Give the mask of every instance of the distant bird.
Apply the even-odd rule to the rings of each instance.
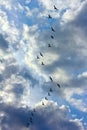
[[[38,55],[37,58],[38,59],[40,59]]]
[[[45,65],[42,61],[41,65]]]
[[[57,83],[57,85],[60,89],[60,84]]]
[[[34,107],[33,111],[36,112],[35,108]]]
[[[26,127],[29,127],[30,125],[29,121],[26,125]]]
[[[48,47],[51,47],[50,43],[49,45],[48,43]]]
[[[46,96],[45,99],[46,100],[48,100]]]
[[[34,116],[33,112],[32,111],[31,116]]]
[[[32,118],[31,116],[29,121],[31,122],[29,123],[33,123]]]
[[[55,36],[51,35],[51,38],[54,39],[54,37]]]
[[[32,117],[30,117],[30,120],[32,120]]]
[[[30,119],[30,123],[33,123],[32,119],[31,121]]]
[[[49,76],[50,79],[53,83],[53,80],[51,76]]]
[[[54,9],[57,10],[59,9],[54,5]]]
[[[40,51],[40,54],[43,58],[43,55]]]
[[[50,19],[53,17],[49,14],[48,17]]]
[[[51,87],[49,91],[52,92],[53,91]]]
[[[48,91],[48,96],[50,96],[50,93]]]
[[[43,105],[45,105],[43,101],[42,104]]]
[[[55,31],[53,27],[52,26],[51,29],[54,33]]]

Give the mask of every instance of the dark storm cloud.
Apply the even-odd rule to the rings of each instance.
[[[35,111],[33,118],[33,122],[30,126],[30,130],[54,130],[52,129],[59,130],[57,129],[62,130],[60,129],[65,130],[71,130],[69,129],[74,130],[72,129],[77,130],[82,130],[82,127],[80,123],[80,126],[78,122],[69,121],[66,117],[65,113],[63,109],[59,109],[58,106],[56,106],[52,104],[49,104],[44,107],[40,106],[39,105],[36,109],[36,113]],[[4,104],[0,104],[0,113],[4,113],[5,114],[1,117],[1,121],[0,125],[2,129],[3,130],[16,130],[14,129],[18,130],[20,129],[24,130],[25,129],[32,111],[30,108],[19,108],[9,105]],[[44,115],[43,113],[44,111]]]
[[[4,104],[0,104],[0,112],[4,112],[5,114],[6,115],[2,117],[1,124],[2,130],[16,130],[14,129],[18,130],[19,126],[21,128],[26,126],[29,116],[30,111],[28,114],[28,111],[26,109],[20,108],[16,108],[12,106]],[[5,128],[6,124],[8,126],[7,129]]]

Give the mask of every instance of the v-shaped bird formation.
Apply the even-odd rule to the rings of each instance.
[[[33,122],[34,115],[35,113],[35,108],[32,113],[31,111],[31,114],[29,118],[29,122],[28,120],[26,127],[29,127]],[[45,100],[49,100],[49,95],[50,97],[52,92],[53,94],[53,88],[50,87],[47,93],[47,96],[44,97]],[[55,86],[56,84],[56,87],[60,88],[61,87],[59,83],[56,83],[52,77],[53,76],[49,76],[49,80],[52,84],[53,82]],[[44,54],[41,52],[39,52],[39,53],[36,58],[38,59],[36,60],[40,60],[42,56],[44,59]],[[51,31],[51,32],[56,33],[56,31],[54,27],[52,26],[50,27]],[[53,34],[52,33],[50,37],[52,40],[52,42],[55,38]],[[59,10],[55,5],[53,6],[54,10],[58,11]],[[48,19],[52,19],[53,17],[52,18],[51,14],[48,14]],[[46,66],[46,65],[42,60],[41,64],[42,66]],[[45,102],[43,100],[41,104],[43,105],[41,106],[45,106]],[[49,48],[53,47],[52,46],[49,42],[48,47]]]

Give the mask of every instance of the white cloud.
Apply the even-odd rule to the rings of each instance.
[[[12,0],[6,1],[8,0],[2,1],[4,0],[1,0],[0,6],[1,6],[7,9],[7,10],[11,10],[12,8]]]
[[[29,4],[31,1],[32,0],[25,0],[26,4]]]
[[[64,22],[68,22],[74,19],[78,13],[79,11],[79,9],[80,11],[82,7],[86,1],[81,2],[80,0],[78,1],[79,0],[74,0],[72,1],[68,0],[62,1],[64,0],[59,1],[55,0],[53,1],[47,0],[49,1],[39,0],[38,0],[41,6],[42,5],[45,9],[46,11],[47,9],[47,12],[52,14],[54,9],[54,13],[55,11],[53,6],[55,5],[59,10],[57,12],[57,16],[55,12],[52,16],[55,18],[55,14],[57,19],[59,16],[60,16],[63,21]],[[63,13],[62,15],[61,17],[61,13]],[[65,12],[62,12],[63,11]]]
[[[82,3],[76,0],[72,1],[66,0],[68,1],[54,1],[53,5],[52,1],[46,1],[40,0],[39,2],[45,6],[45,10],[39,12],[39,8],[35,8],[31,10],[27,7],[23,6],[18,2],[16,7],[10,2],[12,1],[6,3],[2,1],[3,7],[5,7],[8,11],[1,9],[0,14],[0,21],[1,27],[0,25],[1,32],[4,36],[4,38],[8,41],[6,45],[9,46],[10,44],[10,48],[8,48],[8,53],[3,52],[0,48],[0,53],[5,61],[0,67],[1,81],[4,77],[4,81],[2,81],[3,86],[3,90],[0,90],[0,100],[6,103],[12,103],[16,104],[20,101],[19,105],[24,105],[32,106],[42,98],[44,93],[46,94],[49,91],[42,86],[48,85],[52,85],[49,81],[49,77],[50,73],[53,77],[53,80],[61,82],[61,88],[59,91],[54,85],[53,92],[58,94],[70,103],[82,111],[87,111],[87,104],[82,102],[82,100],[73,99],[72,95],[75,93],[82,95],[86,92],[86,85],[87,81],[85,80],[86,76],[86,72],[81,72],[83,74],[75,75],[87,67],[87,61],[85,60],[87,57],[87,52],[86,54],[87,48],[85,30],[83,27],[83,23],[81,13],[84,9],[84,5],[86,5],[86,1]],[[54,35],[54,42],[50,40],[51,31],[48,26],[45,30],[45,25],[48,25],[47,21],[43,22],[43,20],[47,20],[44,17],[50,13],[56,18],[57,21],[53,23],[56,31]],[[27,18],[31,18],[35,23],[30,26],[26,24]],[[10,20],[8,14],[13,6],[14,6],[14,15],[11,15],[10,16],[12,20]],[[60,9],[58,13],[54,11],[53,7],[54,4],[58,7]],[[24,75],[23,66],[28,69],[25,71],[31,71]],[[20,88],[23,88],[23,93],[17,92],[20,91],[17,86],[20,86]],[[65,20],[66,24],[60,25],[61,21]],[[48,43],[52,43],[52,46],[49,50]],[[44,56],[40,58],[40,50]],[[41,64],[42,60],[45,64],[42,68]],[[66,11],[60,16],[64,8]],[[25,18],[25,21],[21,21],[21,17]],[[5,51],[6,47],[0,45]],[[38,62],[37,55],[39,55],[40,59]],[[70,125],[70,122],[72,125],[72,121],[68,121]],[[57,18],[61,17],[62,18],[57,20]],[[17,91],[13,90],[15,87]],[[84,27],[87,25],[84,23]],[[13,62],[11,59],[13,56]],[[21,76],[17,76],[18,73]],[[29,88],[33,86],[33,89]],[[19,101],[17,99],[19,95]],[[61,128],[60,124],[58,128]],[[30,2],[29,0],[25,2]],[[25,11],[23,15],[21,14]],[[31,102],[34,100],[34,103]],[[40,28],[43,27],[44,29]],[[68,125],[67,128],[68,130]]]
[[[87,72],[84,72],[80,74],[79,73],[78,78],[87,78]]]

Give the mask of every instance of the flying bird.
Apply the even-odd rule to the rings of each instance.
[[[57,83],[57,85],[60,89],[60,84]]]
[[[50,96],[50,93],[48,91],[48,96]]]
[[[53,80],[51,76],[49,76],[50,79],[53,83]]]
[[[32,117],[30,117],[30,120],[32,120]]]
[[[49,14],[48,17],[50,19],[53,17]]]
[[[42,61],[41,65],[45,65]]]
[[[55,36],[51,35],[51,38],[54,39],[54,37]]]
[[[38,55],[37,58],[38,59],[40,59]]]
[[[52,92],[53,91],[51,87],[49,91]]]
[[[52,26],[51,29],[54,33],[55,31],[53,27]]]
[[[40,51],[40,54],[43,58],[43,55]]]
[[[48,100],[46,96],[45,99],[46,100]]]
[[[54,5],[54,9],[57,10],[59,9]]]
[[[45,105],[43,101],[42,104],[43,105]]]
[[[34,116],[33,112],[32,111],[31,116]]]
[[[32,123],[33,123],[32,118],[31,116],[29,121]]]
[[[33,111],[36,112],[35,108],[34,107]]]
[[[48,47],[51,47],[50,43],[49,45],[48,43]]]
[[[26,127],[29,127],[30,125],[29,121],[26,125]]]
[[[30,123],[33,123],[32,119],[31,121],[30,119]]]

